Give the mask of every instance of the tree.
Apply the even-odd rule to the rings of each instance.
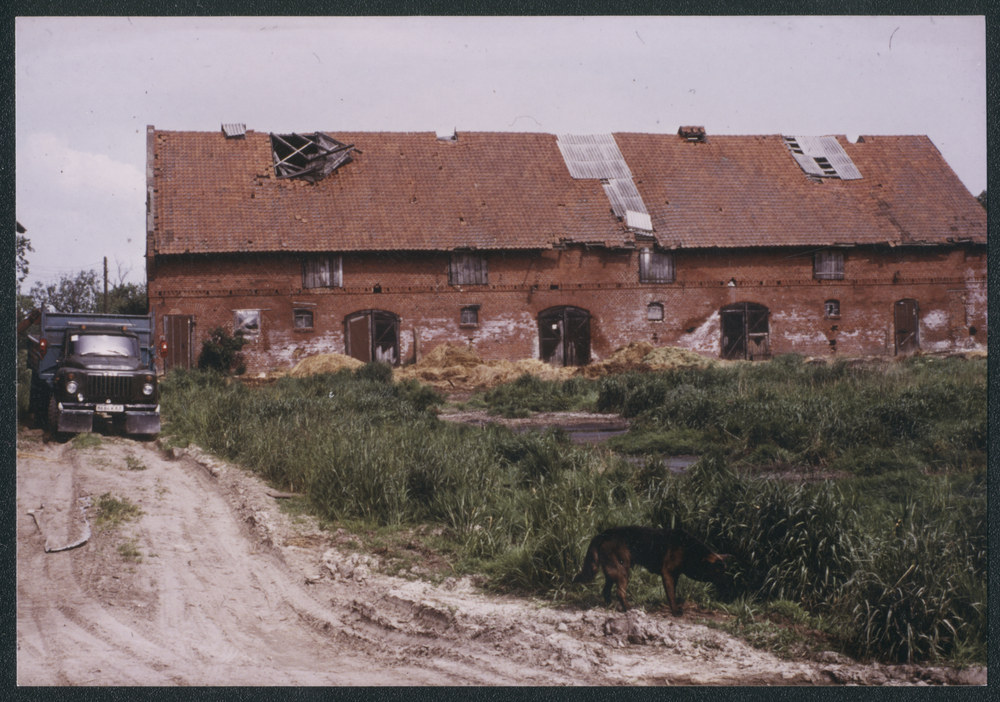
[[[983,208],[987,210],[987,191],[985,188],[977,197],[977,199]]]
[[[21,287],[29,272],[27,253],[34,251],[29,239],[25,236],[26,230],[20,223],[16,221],[16,271],[17,279],[16,298],[18,310],[18,320],[23,319],[31,310],[33,306],[29,297],[22,294]]]
[[[16,262],[18,293],[20,295],[20,287],[28,275],[29,267],[26,253],[34,251],[29,239],[25,236],[19,234],[16,239],[16,254],[17,258]],[[23,231],[23,227],[19,229]]]
[[[129,283],[118,283],[108,292],[108,312],[111,314],[144,315],[148,313],[147,287],[145,283],[141,284]],[[103,310],[103,299],[99,305]]]
[[[36,309],[66,313],[92,313],[97,311],[98,294],[100,290],[97,272],[91,271],[81,271],[75,276],[63,274],[58,283],[46,284],[39,281],[32,286],[29,295]]]

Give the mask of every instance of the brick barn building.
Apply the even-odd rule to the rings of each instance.
[[[701,127],[682,127],[677,134],[554,135],[535,133],[343,133],[267,134],[227,124],[218,132],[147,131],[147,274],[150,300],[169,348],[167,367],[194,364],[202,341],[213,328],[242,329],[251,342],[245,350],[251,372],[288,366],[305,356],[330,352],[406,364],[443,342],[470,343],[484,359],[536,357],[557,364],[585,364],[633,340],[684,347],[714,357],[756,359],[790,351],[810,355],[890,355],[986,347],[986,213],[925,136],[836,137],[707,135]]]

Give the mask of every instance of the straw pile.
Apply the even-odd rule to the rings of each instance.
[[[647,341],[638,341],[619,348],[605,360],[580,367],[556,367],[537,359],[505,360],[486,361],[470,346],[447,343],[435,347],[415,365],[394,369],[395,380],[415,379],[432,386],[444,389],[457,389],[490,388],[513,381],[525,374],[536,376],[542,380],[561,381],[577,376],[592,378],[634,370],[645,370],[697,366],[703,367],[716,362],[691,351],[674,347],[655,347]],[[299,362],[288,374],[297,377],[326,373],[334,373],[344,368],[353,370],[364,364],[353,358],[338,354],[324,354],[309,357]]]
[[[660,347],[651,350],[643,359],[644,363],[656,369],[664,369],[688,367],[702,368],[718,364],[718,360],[701,355],[693,351],[677,347]]]
[[[288,374],[294,377],[302,377],[325,373],[335,373],[345,368],[352,370],[364,365],[361,361],[341,354],[321,354],[305,358],[293,367]]]

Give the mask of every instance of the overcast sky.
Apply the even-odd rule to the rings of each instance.
[[[24,292],[36,281],[52,282],[83,269],[100,270],[107,255],[112,282],[127,269],[129,282],[144,282],[145,216],[145,129],[217,131],[222,123],[240,122],[257,131],[297,132],[378,131],[523,131],[552,133],[675,132],[681,124],[704,125],[710,134],[787,134],[792,135],[927,134],[973,195],[987,188],[985,19],[969,17],[752,17],[366,18],[20,18],[16,20],[16,213],[34,248]]]

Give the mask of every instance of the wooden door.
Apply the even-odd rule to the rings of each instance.
[[[399,338],[399,328],[400,318],[393,313],[381,310],[364,310],[348,316],[345,320],[346,351],[348,355],[364,362],[378,361],[396,365],[400,363]]]
[[[590,362],[590,313],[586,310],[570,306],[562,306],[545,310],[539,314],[538,320],[539,328],[539,348],[541,361],[557,366],[574,366],[585,365]]]
[[[918,316],[919,310],[917,302],[912,299],[903,299],[894,304],[895,331],[895,349],[896,355],[910,355],[919,349],[919,331]]]
[[[765,306],[750,302],[741,302],[723,307],[720,311],[721,333],[721,357],[728,360],[762,360],[770,357],[769,333],[769,310]]]
[[[167,350],[163,360],[165,372],[175,368],[190,368],[193,364],[192,342],[194,325],[194,317],[190,315],[166,315],[163,317],[164,335],[167,345]]]

